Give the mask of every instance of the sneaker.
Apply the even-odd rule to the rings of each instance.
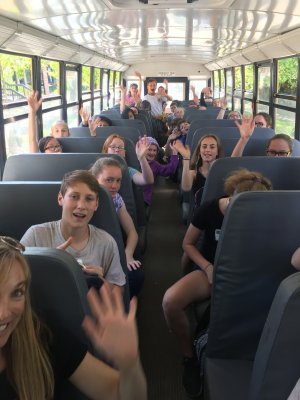
[[[202,392],[202,383],[200,375],[200,366],[198,361],[195,356],[192,358],[188,357],[184,357],[183,364],[184,368],[182,381],[184,389],[189,397],[194,399],[199,398]]]

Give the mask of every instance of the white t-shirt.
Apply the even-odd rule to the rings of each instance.
[[[102,266],[104,275],[108,282],[121,286],[125,285],[126,279],[121,266],[119,253],[117,245],[113,237],[106,232],[92,225],[88,225],[90,234],[88,242],[84,249],[77,251],[70,246],[65,250],[76,259],[81,259],[84,264],[89,265]],[[37,247],[45,247],[56,248],[66,241],[61,232],[60,220],[32,226],[28,229],[20,241],[24,246]]]
[[[151,105],[151,115],[155,117],[159,116],[161,115],[163,111],[162,107],[162,103],[167,101],[167,98],[163,96],[155,95],[150,95],[148,94],[143,97],[143,100],[148,100]]]

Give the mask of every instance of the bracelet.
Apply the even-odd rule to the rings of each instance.
[[[183,160],[190,160],[190,158],[183,158]]]
[[[202,267],[203,272],[204,270],[205,272],[210,265],[212,266],[212,263],[208,263],[203,269]]]

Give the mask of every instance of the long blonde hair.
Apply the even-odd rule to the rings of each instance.
[[[25,301],[24,310],[20,320],[3,349],[3,353],[6,364],[6,373],[9,381],[16,392],[20,400],[44,400],[53,398],[54,392],[54,377],[52,368],[44,346],[40,337],[43,327],[31,308],[29,292],[30,276],[29,266],[21,252],[8,245],[0,242],[0,282],[5,282],[14,262],[18,262],[22,267],[25,277]]]

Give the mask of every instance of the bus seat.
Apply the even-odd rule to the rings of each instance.
[[[118,126],[107,126],[105,127],[100,127],[96,128],[96,137],[106,138],[113,134],[117,134],[124,137],[132,140],[134,144],[139,140],[140,135],[140,131],[136,127]],[[80,137],[91,138],[90,130],[86,127],[74,127],[70,129],[71,138],[75,137],[79,138]]]
[[[95,354],[93,347],[87,338],[81,326],[84,316],[90,312],[86,296],[88,289],[80,267],[73,257],[66,252],[56,249],[28,247],[24,253],[29,265],[31,272],[30,295],[33,308],[36,313],[46,324],[51,331],[59,335],[61,327],[72,332],[78,340],[86,344],[90,352]],[[84,400],[88,398],[79,392],[68,380],[61,385],[59,392],[54,398],[58,399],[71,398],[75,400]]]
[[[111,108],[107,110],[102,110],[100,115],[102,115],[108,117],[110,119],[121,119],[120,108],[118,107],[114,108]]]
[[[60,181],[65,173],[77,169],[89,169],[99,157],[99,153],[77,153],[79,154],[61,153],[50,154],[42,153],[27,153],[23,154],[14,155],[8,158],[5,165],[3,176],[3,181]]]
[[[193,146],[197,145],[197,144],[201,137],[210,134],[218,136],[221,140],[224,138],[228,138],[239,139],[240,137],[239,129],[236,127],[228,127],[212,126],[205,128],[198,128],[194,133],[192,138],[189,138],[190,142],[188,144]],[[258,138],[265,139],[267,140],[275,135],[275,131],[271,128],[254,128],[253,135],[252,133],[251,139]]]
[[[39,154],[22,154],[9,157],[5,165],[5,171],[3,177],[3,181],[61,181],[64,173],[77,169],[89,169],[98,158],[107,157],[107,153],[71,153]],[[139,191],[131,181],[126,162],[118,155],[112,154],[111,156],[117,159],[123,167],[123,177],[120,189],[120,193],[124,200],[126,207],[134,222],[139,235],[139,245],[142,252],[146,249],[146,234],[147,230],[146,227],[147,221],[145,207],[142,194],[138,194]]]
[[[288,277],[280,284],[273,301],[264,328],[255,357],[250,388],[249,400],[255,400],[268,399],[276,400],[287,399],[300,376],[300,325],[298,322],[300,303],[300,273],[298,272]]]
[[[300,210],[298,206],[300,199],[300,191],[269,191],[265,192],[246,192],[238,194],[232,201],[225,216],[215,257],[209,331],[206,353],[205,380],[209,400],[239,400],[246,397],[240,393],[249,388],[252,364],[269,310],[277,289],[282,280],[295,272],[290,262],[292,254],[299,245],[300,229],[299,225],[293,222],[300,220]]]
[[[56,154],[24,154],[12,156],[7,160],[3,177],[3,181],[61,181],[65,173],[77,169],[89,169],[98,158],[109,156],[103,153],[58,153]],[[132,188],[131,179],[129,175],[127,165],[123,158],[117,155],[109,155],[118,160],[123,167],[123,177],[120,190],[120,193],[132,218],[135,223],[137,222],[136,210],[136,206]]]
[[[76,138],[69,137],[67,138],[60,138],[60,143],[62,144],[64,153],[90,153],[101,152],[106,138],[102,137],[77,138]],[[135,150],[135,144],[129,139],[125,138],[126,153],[125,158],[128,165],[139,170],[140,166]]]
[[[187,138],[186,143],[190,145],[192,141],[193,135],[196,130],[200,128],[221,127],[236,127],[235,122],[234,120],[220,119],[201,119],[199,120],[195,120],[191,122],[189,130],[187,136]]]
[[[147,131],[144,123],[142,120],[136,119],[131,120],[127,119],[113,119],[115,120],[111,120],[113,126],[118,126],[132,128],[136,128],[139,132],[140,136],[144,136],[146,134],[147,136]]]
[[[142,120],[145,126],[147,136],[153,136],[154,132],[153,131],[152,122],[151,124],[150,116],[144,111],[142,110],[141,109],[135,117],[136,120]]]
[[[202,202],[209,201],[224,195],[224,189],[223,187],[226,177],[233,171],[243,168],[260,172],[271,180],[274,190],[300,190],[300,157],[228,157],[217,159],[212,165],[205,183],[204,190],[202,198]]]
[[[184,117],[187,121],[191,123],[195,120],[206,119],[216,119],[218,114],[220,110],[220,108],[216,107],[212,107],[208,109],[204,110],[198,110],[200,109],[190,107],[185,109]]]
[[[57,197],[60,187],[60,182],[0,182],[0,234],[13,237],[20,240],[28,228],[33,225],[60,219],[61,217],[61,208],[58,204]],[[92,218],[90,223],[95,226],[104,230],[114,237],[118,246],[123,271],[127,276],[127,268],[122,233],[111,197],[105,188],[99,185],[99,206]],[[129,295],[128,286],[126,283],[124,296],[126,305],[128,303]]]
[[[292,138],[293,143],[293,147],[292,156],[300,156],[300,144],[299,140],[293,139]]]
[[[83,126],[78,126],[74,127],[70,127],[69,129],[70,137],[91,137],[91,135],[89,127]]]

